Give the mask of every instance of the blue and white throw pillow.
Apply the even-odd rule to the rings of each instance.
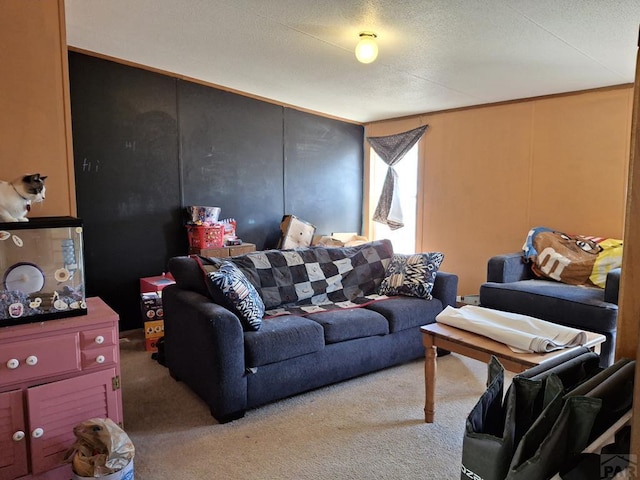
[[[387,269],[385,277],[382,281],[378,293],[381,295],[397,295],[412,296],[422,298],[429,300],[432,299],[431,293],[437,272],[444,258],[443,254],[439,252],[430,252],[426,253],[419,253],[406,255],[402,254],[394,254]]]
[[[218,297],[216,290],[220,291],[223,294],[226,305],[237,314],[242,322],[245,329],[255,331],[260,329],[265,310],[265,307],[262,299],[255,288],[249,281],[239,268],[232,263],[227,261],[223,261],[217,270],[207,272],[206,277],[208,281],[208,287],[213,298]]]

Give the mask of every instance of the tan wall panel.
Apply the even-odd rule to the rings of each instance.
[[[533,156],[531,214],[531,225],[542,225],[571,233],[606,236],[622,239],[625,205],[630,131],[630,114],[629,107],[631,90],[608,90],[597,94],[589,93],[536,101],[533,130]]]
[[[581,233],[621,238],[624,218],[633,89],[625,87],[423,115],[417,117],[377,122],[366,126],[367,135],[384,135],[404,131],[426,123],[430,126],[421,142],[421,196],[418,207],[422,229],[418,236],[418,250],[439,250],[445,253],[444,269],[459,275],[459,295],[478,293],[481,282],[485,282],[487,261],[492,255],[520,251],[530,227],[541,225]]]
[[[10,180],[23,174],[39,172],[47,175],[47,197],[44,203],[33,207],[30,216],[71,215],[75,213],[75,193],[73,182],[68,94],[68,77],[66,54],[66,34],[64,30],[64,6],[62,0],[25,1],[21,0],[3,0],[0,4],[0,62],[3,71],[0,80],[0,180]]]
[[[425,139],[424,164],[424,212],[421,250],[437,250],[445,253],[444,271],[459,272],[459,293],[466,294],[477,292],[479,284],[486,279],[486,259],[495,254],[513,251],[521,246],[523,233],[527,230],[526,217],[528,194],[528,178],[530,143],[531,105],[525,103],[446,113],[433,116],[429,121],[431,128]]]
[[[624,240],[625,244],[619,301],[618,329],[616,347],[616,359],[625,358],[632,358],[637,360],[640,355],[639,340],[640,300],[638,293],[640,289],[640,275],[639,271],[640,261],[640,111],[640,49],[638,49],[636,56],[636,70],[634,92],[632,100],[632,118],[629,163],[628,186],[625,220],[625,227]],[[636,456],[640,455],[640,370],[636,368],[635,377],[633,412],[631,423],[631,446],[630,453]],[[640,37],[637,45],[640,47]]]

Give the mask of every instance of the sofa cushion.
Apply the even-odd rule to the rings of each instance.
[[[385,317],[376,312],[362,308],[353,308],[343,310],[317,313],[306,316],[309,319],[317,322],[323,327],[324,331],[325,343],[330,344],[353,339],[379,335],[385,335],[389,333],[389,325]]]
[[[245,332],[244,337],[246,366],[251,367],[256,367],[319,351],[324,348],[324,334],[322,326],[318,323],[302,317],[292,316],[284,316],[264,320],[259,331]]]
[[[394,254],[379,288],[380,295],[400,295],[411,296],[428,299],[432,298],[431,293],[437,272],[444,258],[443,254],[439,252],[429,252],[406,255],[400,254]]]
[[[408,297],[404,296],[373,303],[362,308],[377,312],[383,315],[389,323],[389,331],[392,333],[434,322],[436,315],[442,311],[443,305],[441,301],[435,298],[430,300],[414,297]]]
[[[227,261],[223,261],[218,269],[214,269],[206,274],[206,284],[212,298],[217,302],[222,301],[221,305],[224,305],[235,313],[240,319],[243,325],[246,330],[256,330],[260,329],[265,310],[264,303],[252,284],[248,281],[244,275],[234,264]]]
[[[565,325],[600,333],[616,331],[616,326],[618,309],[616,305],[604,301],[604,290],[596,287],[576,286],[549,280],[534,279],[508,283],[486,282],[480,286],[480,302],[482,306],[527,315]]]

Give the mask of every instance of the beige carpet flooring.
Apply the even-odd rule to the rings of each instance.
[[[166,368],[158,364],[144,349],[140,333],[128,332],[121,344],[124,428],[135,445],[135,476],[136,480],[274,479],[458,479],[465,418],[484,390],[486,364],[453,354],[438,359],[436,423],[426,425],[423,420],[424,392],[423,361],[417,361],[316,390],[249,411],[244,418],[222,425],[216,423],[205,404],[183,384],[171,378]]]

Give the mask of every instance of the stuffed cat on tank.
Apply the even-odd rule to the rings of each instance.
[[[26,216],[30,210],[33,203],[42,202],[45,198],[45,181],[47,177],[36,174],[23,175],[10,182],[0,181],[0,222],[25,222],[29,221]]]

